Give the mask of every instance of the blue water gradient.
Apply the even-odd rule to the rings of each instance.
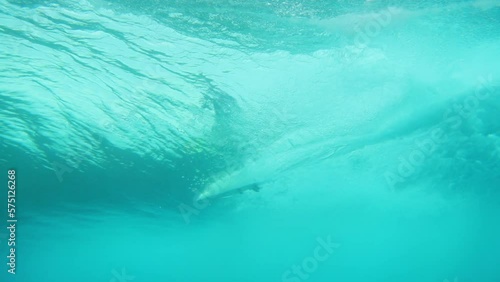
[[[495,0],[431,1],[390,0],[338,1],[143,0],[25,1],[0,0],[0,166],[7,192],[7,169],[17,169],[16,275],[7,273],[7,213],[0,225],[0,281],[41,282],[214,281],[263,282],[337,281],[432,282],[500,282],[500,193],[500,2]],[[213,197],[200,200],[205,191],[212,191]],[[6,191],[0,206],[7,205]]]

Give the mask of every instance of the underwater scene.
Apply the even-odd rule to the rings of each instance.
[[[0,282],[478,282],[500,282],[500,0],[491,0],[0,0],[0,172],[2,180],[0,235]]]

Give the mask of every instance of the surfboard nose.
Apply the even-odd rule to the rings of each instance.
[[[196,201],[200,201],[206,199],[206,196],[204,194],[206,193],[200,193],[196,195],[195,194],[194,200]]]

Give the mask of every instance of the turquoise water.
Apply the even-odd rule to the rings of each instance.
[[[463,282],[500,282],[500,193],[500,1],[464,1],[329,1],[149,0],[20,1],[0,0],[0,166],[5,188],[1,203],[3,220],[0,226],[1,281],[104,282],[174,281],[295,282],[306,281]],[[8,169],[16,169],[16,275],[8,273],[7,185]]]

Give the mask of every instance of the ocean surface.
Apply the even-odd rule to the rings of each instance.
[[[41,282],[362,282],[500,282],[500,1],[496,0],[351,0],[142,0],[39,0],[0,0],[0,171],[2,182],[0,234],[0,281]],[[15,234],[8,229],[8,170],[16,170]],[[10,240],[15,235],[15,274],[9,273]]]

